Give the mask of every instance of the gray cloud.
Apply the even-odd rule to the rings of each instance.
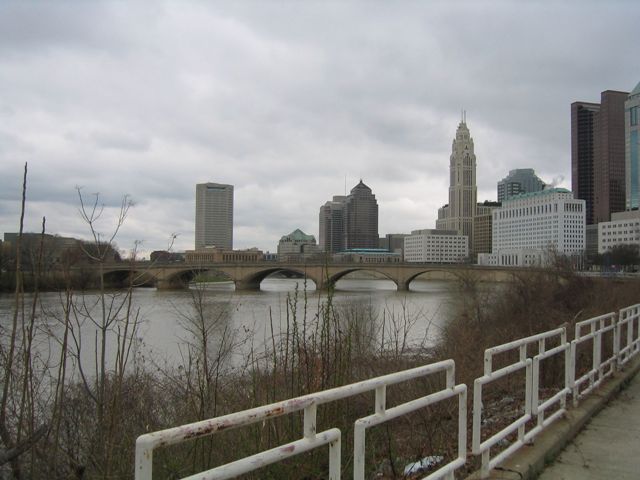
[[[597,100],[602,89],[631,89],[639,81],[632,38],[640,7],[631,2],[550,2],[365,2],[155,2],[28,3],[8,1],[0,10],[0,230],[15,231],[23,162],[29,161],[29,228],[38,229],[39,216],[46,215],[51,231],[81,235],[85,228],[78,222],[76,184],[88,193],[99,192],[111,215],[123,194],[130,194],[136,203],[118,242],[123,248],[140,239],[147,250],[164,248],[170,233],[179,233],[176,248],[193,246],[194,184],[212,180],[236,185],[236,245],[274,250],[278,238],[298,227],[317,236],[318,207],[330,197],[352,187],[362,177],[379,199],[381,234],[433,226],[439,206],[447,202],[449,154],[461,107],[465,108],[478,159],[478,198],[495,199],[495,183],[512,168],[532,167],[546,182],[561,176],[570,184],[569,105],[573,100]]]

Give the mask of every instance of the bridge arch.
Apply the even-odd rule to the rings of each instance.
[[[158,283],[162,282],[162,288],[184,288],[199,275],[208,272],[214,272],[231,281],[234,279],[225,271],[226,270],[208,266],[206,267],[190,267],[174,271],[164,276],[161,280],[159,279]]]
[[[469,286],[479,281],[481,282],[508,283],[513,281],[515,276],[521,273],[523,270],[491,268],[478,268],[474,266],[470,268],[465,268],[459,267],[453,268],[443,265],[442,267],[434,266],[428,266],[413,271],[406,275],[404,281],[408,291],[410,283],[421,275],[428,273],[436,273],[446,278],[438,278],[438,280],[453,280],[460,283],[463,286]],[[525,274],[530,274],[534,271],[527,267]]]
[[[290,273],[303,278],[308,279],[313,281],[317,289],[319,289],[322,283],[320,279],[315,278],[302,269],[289,267],[284,265],[274,265],[251,273],[241,278],[235,278],[236,289],[252,289],[259,290],[261,282],[268,277],[276,273]]]
[[[424,270],[415,271],[408,275],[402,280],[404,283],[404,289],[409,290],[411,282],[415,280],[422,275],[432,273],[436,273],[443,278],[437,278],[437,280],[454,281],[461,281],[463,276],[468,276],[469,272],[467,271],[459,271],[448,269],[443,269],[435,267],[425,267]]]
[[[327,280],[327,286],[335,286],[338,281],[343,278],[347,275],[354,272],[358,271],[362,271],[373,272],[383,276],[387,279],[393,281],[399,291],[403,289],[398,279],[383,271],[376,269],[374,265],[368,264],[363,264],[360,266],[352,266],[331,274]]]
[[[155,277],[144,270],[133,269],[129,267],[123,267],[118,269],[110,269],[102,273],[102,277],[104,284],[108,287],[123,288],[131,286],[137,287],[152,286],[155,284]]]

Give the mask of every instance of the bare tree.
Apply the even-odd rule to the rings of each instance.
[[[34,292],[28,305],[25,301],[23,279],[22,257],[21,252],[27,188],[27,163],[24,168],[19,234],[17,238],[15,262],[16,281],[13,310],[8,343],[0,342],[0,366],[2,370],[2,396],[0,402],[0,438],[5,447],[0,452],[0,466],[10,462],[13,478],[22,478],[26,463],[28,471],[28,476],[32,478],[35,461],[34,445],[46,434],[49,420],[37,406],[40,395],[42,375],[47,366],[37,364],[38,357],[34,351],[34,340],[36,336],[36,311],[38,303],[38,281],[41,276],[46,222],[43,217],[39,246],[36,256],[34,279]],[[23,456],[26,452],[30,452],[30,462],[23,462]],[[36,426],[36,422],[42,422],[41,426]]]

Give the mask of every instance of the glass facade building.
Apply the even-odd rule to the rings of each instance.
[[[360,180],[360,181],[351,191],[345,202],[345,249],[364,248],[374,249],[378,247],[378,206],[376,198],[371,189]]]
[[[319,247],[322,252],[335,253],[343,251],[345,247],[344,238],[344,228],[345,206],[346,196],[334,196],[332,200],[327,202],[320,207],[319,220]]]
[[[379,241],[378,232],[378,206],[376,198],[371,189],[361,181],[351,190],[349,196],[334,196],[332,201],[327,202],[320,208],[319,221],[319,230],[320,250],[330,253],[337,253],[349,249],[377,249]]]
[[[625,145],[626,205],[626,210],[638,209],[640,205],[640,127],[639,122],[640,118],[640,83],[638,83],[625,102]]]
[[[514,196],[525,193],[530,193],[544,190],[545,184],[535,173],[534,169],[526,168],[528,169],[518,169],[510,170],[508,176],[499,181],[497,185],[497,198],[499,202]]]
[[[625,102],[628,97],[628,92],[607,90],[602,92],[600,103],[574,102],[571,106],[571,147],[572,169],[572,189],[577,198],[586,200],[586,217],[587,225],[609,220],[612,212],[625,210]]]

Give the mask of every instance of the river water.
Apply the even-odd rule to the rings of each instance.
[[[456,295],[456,282],[437,280],[413,280],[410,292],[398,292],[392,280],[342,279],[338,283],[332,300],[337,309],[355,307],[367,312],[367,318],[378,325],[378,335],[390,336],[393,329],[411,344],[432,344],[437,338],[441,328],[446,322]],[[292,306],[297,284],[297,319],[301,322],[306,302],[307,320],[311,321],[318,310],[318,306],[327,301],[327,293],[308,290],[305,295],[303,281],[292,279],[267,278],[262,282],[260,291],[235,291],[233,285],[228,283],[208,284],[204,290],[199,289],[211,313],[224,312],[224,325],[243,335],[251,335],[251,340],[238,348],[239,356],[245,355],[249,345],[258,349],[271,339],[271,332],[286,328],[287,316],[292,317]],[[139,311],[140,321],[137,352],[156,363],[171,365],[182,362],[186,344],[191,336],[188,330],[189,319],[193,312],[194,290],[166,291],[150,288],[140,288],[135,291],[133,298],[134,311]],[[60,330],[59,322],[54,319],[61,316],[63,302],[59,293],[40,293],[38,320],[41,333],[48,328],[56,337]],[[85,318],[82,327],[83,356],[86,362],[93,358],[97,328]],[[5,329],[10,325],[13,307],[13,294],[2,294],[0,298],[0,323]],[[55,340],[38,344],[40,349],[55,349]],[[85,299],[89,311],[97,296],[88,294]],[[384,323],[386,330],[383,334],[380,326]],[[26,296],[27,305],[30,297]]]

